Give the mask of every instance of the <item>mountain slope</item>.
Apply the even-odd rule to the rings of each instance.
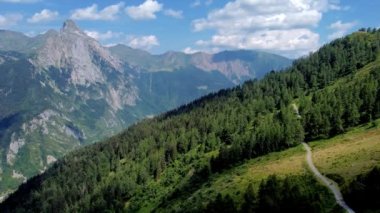
[[[68,152],[82,146],[113,135],[137,121],[146,117],[150,117],[187,103],[206,94],[235,85],[220,70],[204,70],[188,64],[184,67],[175,65],[177,54],[168,53],[155,59],[160,67],[162,62],[172,71],[162,70],[153,71],[139,68],[153,57],[148,53],[123,46],[122,52],[118,54],[103,46],[87,35],[71,20],[67,20],[59,31],[50,30],[44,34],[32,38],[16,32],[0,31],[0,104],[0,195],[14,189],[27,178],[42,172],[54,162]],[[269,64],[263,72],[289,65],[291,61],[278,56],[273,59],[273,66]],[[184,53],[179,58],[189,58]],[[128,49],[131,53],[125,53],[123,49]]]
[[[309,141],[322,138],[328,138],[346,131],[350,128],[380,117],[380,76],[377,59],[380,49],[380,30],[365,32],[357,32],[323,47],[317,52],[306,58],[297,60],[292,67],[282,72],[274,72],[267,74],[261,81],[250,81],[241,86],[210,95],[155,118],[145,120],[132,126],[122,133],[102,142],[76,151],[65,156],[44,173],[33,178],[23,185],[0,206],[5,212],[22,211],[47,212],[56,209],[70,211],[165,211],[184,212],[194,210],[184,203],[177,206],[169,204],[177,199],[188,197],[207,184],[211,177],[224,172],[249,159],[259,157],[275,151],[280,151],[297,145],[305,139]],[[328,197],[327,189],[321,188],[316,181],[307,177],[293,177],[283,180],[272,177],[265,181],[258,196],[264,198],[259,203],[259,211],[266,212],[272,208],[278,209],[292,202],[292,207],[301,207],[295,210],[332,211],[336,208],[333,203],[324,199]],[[231,207],[231,197],[223,197],[217,196],[215,201],[203,201],[203,197],[199,195],[191,205],[199,211],[212,209],[226,204]],[[293,190],[290,197],[283,197],[276,189],[277,185],[284,191]],[[298,103],[301,118],[294,112],[293,103]],[[246,206],[242,209],[257,209]],[[246,192],[248,197],[255,194]],[[317,196],[322,193],[327,196]]]
[[[212,175],[208,181],[191,194],[186,195],[170,201],[164,206],[173,209],[183,206],[182,208],[190,208],[190,211],[200,208],[199,198],[203,198],[203,202],[209,202],[215,199],[220,192],[223,196],[230,195],[239,207],[244,202],[241,191],[243,193],[250,183],[256,192],[259,190],[260,183],[272,175],[276,175],[278,178],[283,179],[290,176],[301,176],[310,175],[305,159],[305,151],[301,145],[284,151],[272,153],[265,156],[250,160],[241,165],[234,167],[219,174]],[[373,168],[380,165],[380,160],[379,156],[380,148],[380,129],[377,127],[373,128],[371,123],[351,130],[344,134],[328,139],[316,141],[309,143],[313,149],[313,159],[318,169],[324,174],[338,182],[341,188],[345,189],[358,175],[367,173]],[[328,195],[330,200],[334,200],[333,195]]]
[[[24,53],[31,53],[40,47],[41,47],[42,43],[42,35],[38,36],[34,39],[31,38],[21,33],[12,31],[0,30],[0,50],[5,51],[12,51]]]

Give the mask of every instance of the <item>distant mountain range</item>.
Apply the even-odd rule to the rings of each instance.
[[[290,65],[290,60],[286,58],[276,55],[263,52],[246,50],[226,51],[214,54],[210,54],[202,52],[195,53],[190,55],[180,52],[170,52],[160,55],[152,55],[142,50],[137,50],[120,44],[109,48],[111,52],[116,55],[124,62],[136,68],[151,72],[170,71],[176,71],[184,69],[188,67],[193,67],[205,72],[209,72],[216,71],[221,73],[229,80],[235,84],[239,84],[249,79],[256,78],[261,78],[271,69],[277,70],[289,65]]]
[[[262,52],[242,50],[234,51],[225,51],[217,54],[197,53],[190,55],[178,52],[169,52],[162,55],[152,55],[147,52],[120,45],[107,48],[85,34],[73,21],[67,20],[59,31],[51,30],[35,37],[28,37],[21,33],[1,30],[0,35],[0,169],[0,194],[13,189],[27,178],[45,170],[48,166],[69,151],[86,144],[94,142],[116,133],[138,120],[172,109],[211,92],[237,85],[248,79],[263,77],[268,71],[284,68],[291,64],[291,60],[280,56]]]

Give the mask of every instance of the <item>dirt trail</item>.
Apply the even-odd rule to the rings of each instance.
[[[307,163],[309,167],[316,177],[320,180],[333,192],[336,202],[349,213],[355,213],[345,202],[339,188],[335,182],[326,177],[321,174],[315,166],[312,159],[312,153],[311,149],[309,145],[305,143],[303,143],[303,145],[307,152],[306,157]]]

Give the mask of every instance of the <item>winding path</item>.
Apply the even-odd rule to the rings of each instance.
[[[306,159],[309,167],[316,177],[320,180],[333,192],[336,202],[349,213],[355,213],[345,202],[339,188],[335,182],[322,175],[315,166],[312,159],[312,154],[311,149],[309,145],[305,143],[303,143],[303,145],[307,152]]]

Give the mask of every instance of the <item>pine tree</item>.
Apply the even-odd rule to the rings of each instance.
[[[257,211],[257,199],[255,193],[253,189],[253,186],[251,182],[248,186],[244,195],[244,200],[242,205],[241,212],[249,213],[253,213]]]

